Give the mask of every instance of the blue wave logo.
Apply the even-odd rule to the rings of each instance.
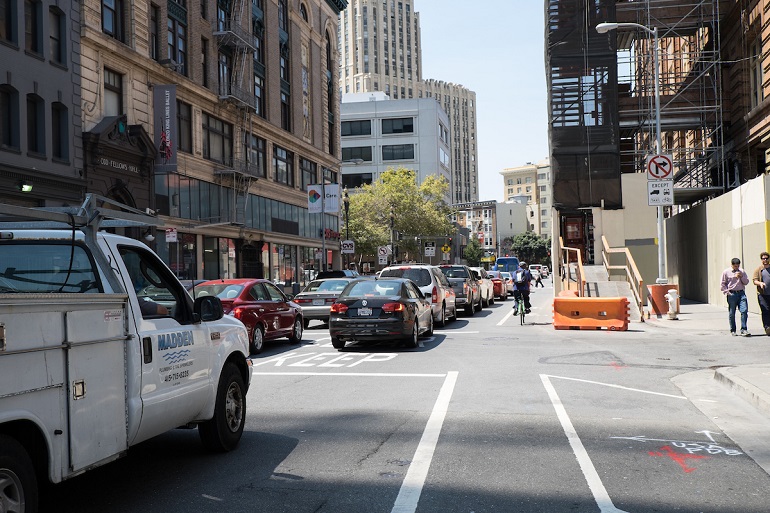
[[[189,350],[180,350],[182,351],[177,351],[165,353],[163,355],[164,360],[169,364],[177,363],[186,360],[189,355],[191,351]]]

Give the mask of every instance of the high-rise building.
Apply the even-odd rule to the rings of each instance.
[[[526,212],[528,220],[527,229],[545,237],[550,236],[552,219],[551,218],[552,197],[550,174],[550,162],[548,158],[536,163],[529,162],[522,166],[507,168],[499,173],[503,175],[504,187],[504,196],[507,202],[521,203],[526,205]]]
[[[421,98],[426,97],[434,98],[449,116],[451,125],[452,154],[451,159],[452,172],[451,187],[453,203],[473,202],[478,200],[478,177],[476,131],[476,94],[459,84],[432,79],[423,80],[419,14],[413,10],[413,0],[351,0],[347,9],[340,14],[340,89],[342,93],[360,93],[381,91],[393,99]]]

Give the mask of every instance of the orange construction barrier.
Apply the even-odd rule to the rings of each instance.
[[[553,303],[553,320],[554,328],[563,330],[568,329],[597,329],[605,328],[611,331],[624,331],[628,329],[629,319],[629,300],[624,297],[609,298],[593,297],[555,297]]]
[[[558,296],[561,297],[578,297],[579,295],[577,290],[563,290],[559,292]]]

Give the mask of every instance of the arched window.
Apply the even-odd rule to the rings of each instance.
[[[302,18],[305,22],[309,22],[308,16],[307,9],[304,3],[303,3],[301,4],[300,5],[300,14]]]

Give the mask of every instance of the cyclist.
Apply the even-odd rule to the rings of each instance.
[[[516,311],[519,300],[523,300],[525,309],[525,313],[529,314],[531,310],[530,297],[530,284],[533,278],[528,268],[528,264],[525,262],[520,262],[519,266],[513,274],[514,288],[513,294],[514,296],[514,303],[513,307]]]

